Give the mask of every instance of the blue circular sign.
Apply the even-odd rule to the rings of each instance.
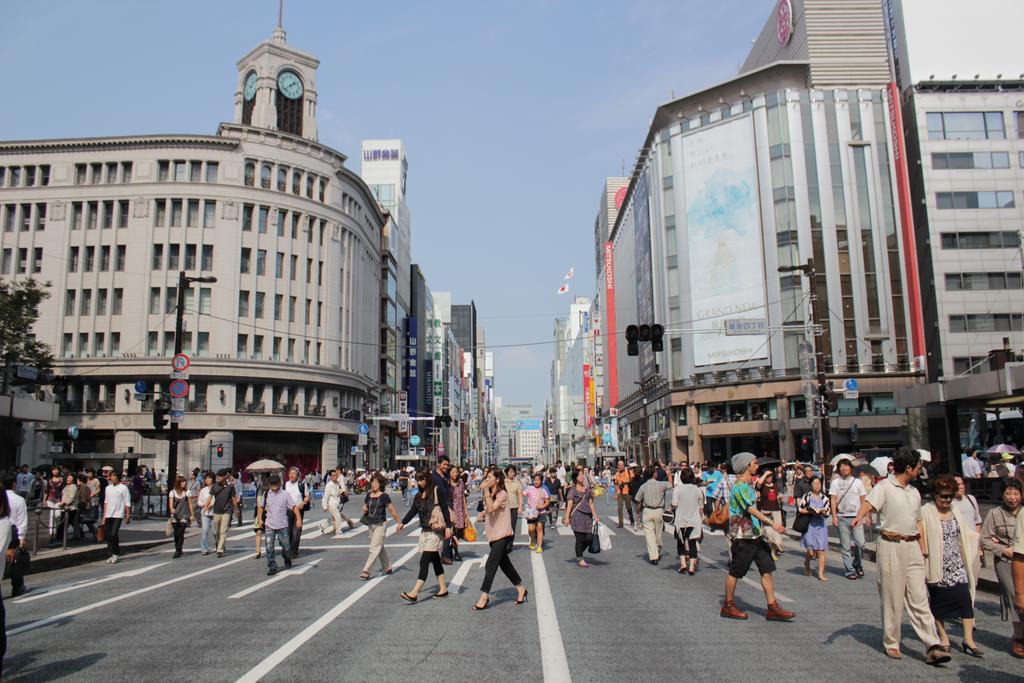
[[[74,440],[78,438],[79,434],[79,428],[76,426],[72,426],[68,428],[68,435],[70,439]]]
[[[858,381],[854,378],[847,378],[844,383],[844,389],[847,391],[858,391]]]
[[[189,385],[185,380],[177,379],[170,382],[168,390],[172,398],[183,398],[187,396],[189,392]]]
[[[416,447],[420,445],[421,440],[418,435],[412,435],[409,440],[409,442],[412,447]]]
[[[137,393],[143,394],[148,392],[148,384],[143,380],[138,380],[134,386],[136,394]]]
[[[360,423],[358,426],[358,430],[359,434],[367,435],[369,432],[369,428],[368,424],[364,423]]]

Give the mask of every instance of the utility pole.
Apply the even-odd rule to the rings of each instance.
[[[819,456],[823,465],[831,458],[832,452],[828,402],[827,395],[829,391],[825,372],[823,328],[817,317],[817,306],[818,298],[815,267],[813,258],[808,258],[806,264],[799,266],[782,266],[778,268],[778,273],[801,272],[808,280],[808,290],[810,302],[810,321],[812,328],[817,388],[814,406],[814,413],[818,427],[820,449]]]
[[[183,352],[183,331],[184,323],[183,319],[185,299],[185,288],[190,287],[193,282],[210,283],[215,283],[218,279],[212,276],[200,277],[188,277],[184,271],[180,271],[177,289],[176,318],[174,349],[175,356]],[[179,423],[172,421],[169,430],[169,441],[167,475],[167,485],[169,491],[172,486],[177,473],[177,464],[179,433]]]

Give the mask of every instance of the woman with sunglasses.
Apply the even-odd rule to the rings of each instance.
[[[428,570],[432,565],[438,582],[438,591],[434,594],[434,598],[444,598],[449,595],[441,559],[441,552],[444,539],[452,537],[452,524],[448,507],[439,503],[432,477],[428,472],[421,470],[415,474],[417,493],[408,511],[395,531],[400,532],[405,525],[418,515],[421,532],[418,539],[418,548],[421,552],[418,579],[412,590],[401,594],[402,598],[412,603],[416,602],[420,591],[428,578]],[[443,530],[431,529],[431,519],[436,508],[443,519]]]
[[[945,622],[952,619],[960,619],[963,626],[964,638],[961,645],[964,652],[972,657],[981,658],[983,654],[974,641],[974,621],[975,578],[973,567],[978,546],[978,534],[963,519],[953,504],[958,485],[952,476],[945,474],[936,477],[932,484],[934,502],[922,506],[920,514],[922,527],[927,589],[931,611],[935,619],[942,650],[948,653],[950,649],[949,638]]]
[[[481,595],[473,609],[478,610],[488,609],[490,600],[489,593],[498,569],[502,571],[517,590],[516,606],[526,602],[527,590],[523,585],[521,578],[512,564],[509,555],[514,534],[505,474],[495,466],[488,473],[481,488],[483,499],[483,511],[479,514],[485,524],[485,531],[490,548],[485,567],[485,574],[481,587]]]

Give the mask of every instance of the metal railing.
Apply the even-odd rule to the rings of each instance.
[[[203,413],[207,412],[207,402],[206,398],[186,402],[186,412]]]
[[[274,404],[272,409],[273,415],[298,415],[298,404],[279,403],[281,404]]]
[[[307,416],[315,416],[324,417],[326,414],[326,406],[322,404],[318,405],[306,405],[304,408],[304,414]]]
[[[239,413],[256,414],[265,412],[265,404],[262,402],[243,402],[236,404],[235,412]]]

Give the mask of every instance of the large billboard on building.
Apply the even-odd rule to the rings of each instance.
[[[606,407],[616,407],[618,403],[617,338],[618,333],[616,325],[615,290],[614,251],[614,243],[609,241],[604,244],[604,268],[605,280],[604,284],[606,292],[604,297],[605,309],[604,315],[606,336],[606,358],[608,359],[606,377]]]
[[[724,326],[727,319],[766,318],[764,269],[758,197],[754,134],[751,117],[741,117],[682,138],[692,307],[694,364],[699,367],[768,357],[767,335],[724,336]]]
[[[655,324],[654,315],[653,269],[652,258],[651,227],[649,204],[648,173],[646,169],[641,172],[634,189],[632,205],[634,220],[636,290],[637,294],[636,324]],[[642,344],[640,348],[640,361],[641,377],[646,378],[654,375],[654,356],[649,344]]]

